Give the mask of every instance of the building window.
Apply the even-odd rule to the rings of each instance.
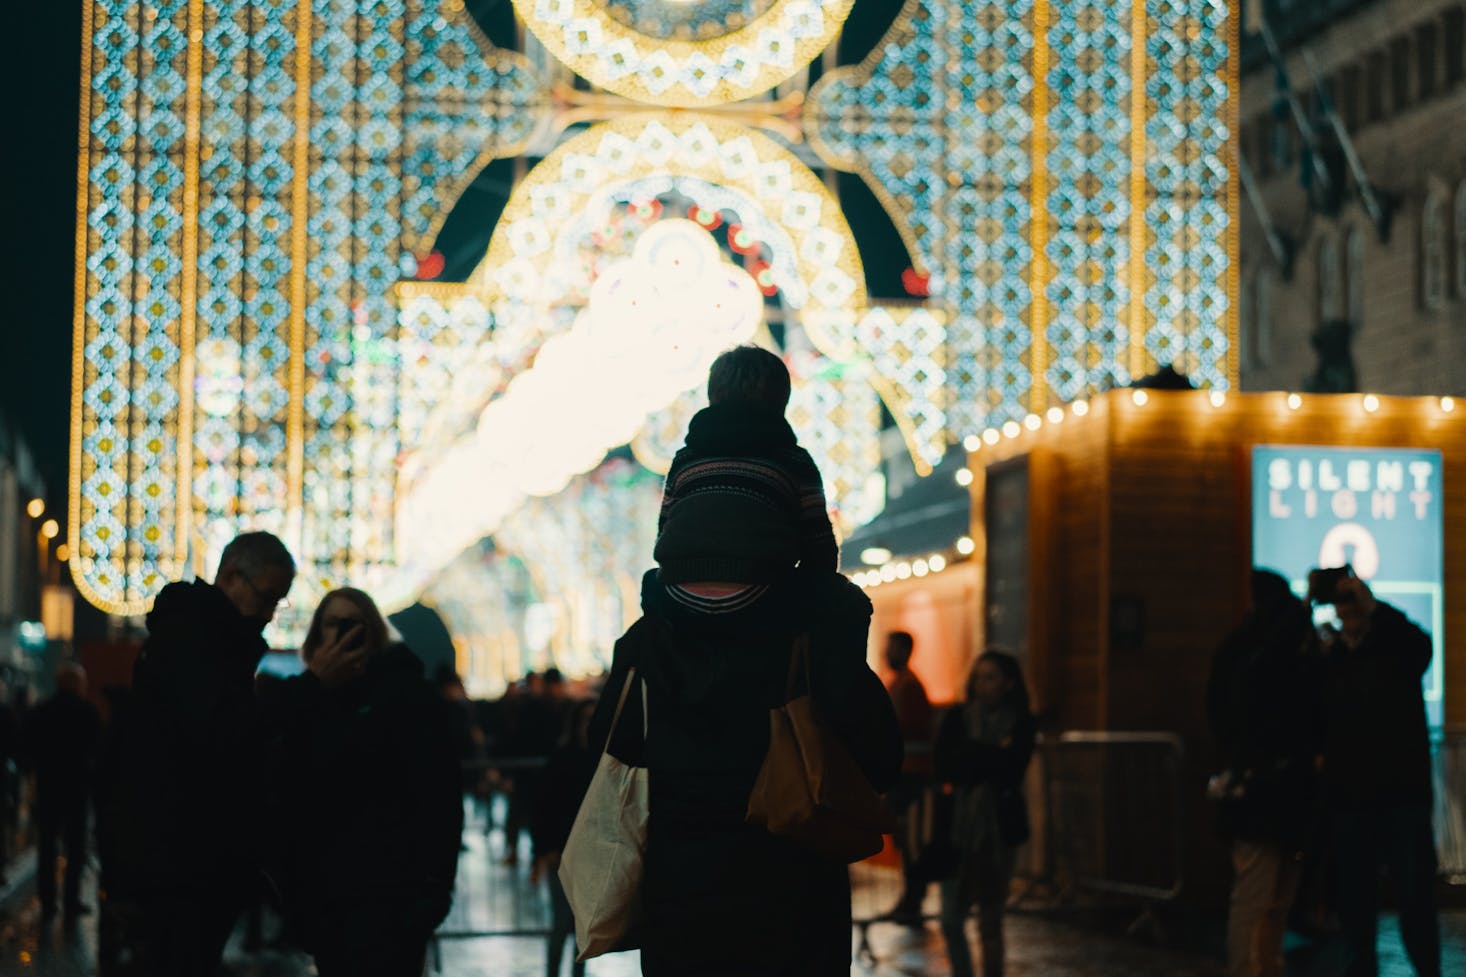
[[[1261,267],[1254,278],[1254,293],[1252,313],[1252,335],[1247,360],[1254,369],[1261,369],[1267,367],[1271,360],[1273,336],[1273,317],[1272,313],[1273,285],[1271,269]]]
[[[1338,98],[1335,108],[1346,128],[1351,132],[1356,131],[1360,124],[1360,96],[1361,70],[1355,66],[1347,66],[1339,75]]]
[[[1422,209],[1421,228],[1421,297],[1423,306],[1428,309],[1439,309],[1444,305],[1446,286],[1446,207],[1443,195],[1435,190],[1431,190]]]
[[[1255,345],[1255,295],[1257,272],[1248,273],[1244,270],[1238,297],[1238,317],[1239,331],[1235,353],[1239,358],[1239,364],[1244,371],[1251,368],[1251,351]]]
[[[1281,117],[1275,115],[1271,126],[1270,143],[1271,169],[1277,172],[1286,172],[1291,165],[1293,156],[1294,132],[1291,116],[1285,115]]]
[[[1455,291],[1458,298],[1466,298],[1466,180],[1457,187],[1454,204],[1454,246]]]
[[[1387,58],[1383,51],[1375,50],[1368,55],[1366,66],[1365,109],[1365,123],[1379,122],[1384,116],[1385,94],[1387,83]]]
[[[1408,108],[1411,102],[1411,45],[1408,37],[1400,37],[1391,42],[1390,49],[1391,95],[1391,110],[1398,114]]]
[[[1438,33],[1435,22],[1427,22],[1416,29],[1415,41],[1415,57],[1418,99],[1423,101],[1433,96],[1437,88],[1437,71],[1438,59],[1437,55]]]
[[[1344,295],[1338,239],[1330,233],[1320,242],[1317,254],[1318,310],[1320,324],[1338,320],[1344,316]]]
[[[1466,12],[1458,7],[1446,11],[1443,19],[1444,65],[1444,82],[1447,87],[1453,86],[1461,82],[1466,75],[1466,50],[1462,50],[1466,42]]]
[[[1349,229],[1346,241],[1346,280],[1347,298],[1346,307],[1347,317],[1352,329],[1356,332],[1361,329],[1364,321],[1365,260],[1366,238],[1365,234],[1359,227]]]
[[[1269,140],[1272,124],[1270,115],[1265,114],[1254,121],[1252,128],[1253,136],[1252,140],[1254,152],[1250,159],[1256,163],[1258,177],[1265,177],[1273,175],[1273,164],[1271,151],[1269,147]]]

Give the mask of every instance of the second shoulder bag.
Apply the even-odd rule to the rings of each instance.
[[[895,821],[881,796],[876,792],[841,739],[818,717],[809,689],[808,634],[796,638],[791,654],[785,704],[771,711],[769,748],[750,795],[746,820],[764,826],[770,834],[787,838],[832,860],[848,863],[870,857],[883,849],[883,835],[895,830]],[[805,694],[795,697],[800,671],[805,675]]]

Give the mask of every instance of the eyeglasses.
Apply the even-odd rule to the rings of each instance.
[[[261,588],[249,577],[241,574],[241,578],[250,588],[261,602],[277,609],[288,609],[291,605],[287,595],[274,596]]]

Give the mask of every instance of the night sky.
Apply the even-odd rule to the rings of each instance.
[[[0,153],[3,158],[4,308],[0,315],[0,409],[17,422],[41,465],[53,514],[65,509],[69,419],[77,133],[82,8],[79,0],[52,0],[27,6],[11,15],[9,51],[4,61],[7,102]]]

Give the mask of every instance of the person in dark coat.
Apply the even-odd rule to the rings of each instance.
[[[809,633],[810,693],[823,720],[845,744],[874,788],[884,793],[896,783],[901,764],[901,738],[887,693],[864,659],[871,607],[863,592],[837,574],[811,579],[791,571],[775,581],[716,596],[712,588],[664,583],[653,570],[643,580],[643,616],[619,641],[590,737],[593,744],[606,742],[614,706],[631,667],[647,686],[649,731],[643,743],[641,697],[629,694],[611,751],[626,761],[643,760],[649,771],[650,812],[643,893],[642,973],[652,977],[847,977],[851,964],[851,910],[848,868],[745,822],[749,796],[769,745],[769,710],[784,701],[791,649],[798,634]]]
[[[1310,595],[1315,602],[1334,604],[1340,626],[1323,644],[1325,671],[1322,781],[1324,801],[1332,824],[1339,918],[1349,957],[1345,977],[1373,977],[1379,972],[1376,943],[1380,869],[1389,872],[1398,904],[1402,944],[1419,977],[1439,977],[1441,970],[1440,936],[1435,897],[1437,863],[1432,826],[1433,791],[1429,736],[1421,682],[1434,654],[1430,636],[1396,608],[1375,598],[1366,584],[1346,571],[1314,571],[1310,576]]]
[[[897,630],[886,635],[885,660],[891,674],[888,690],[903,738],[905,752],[901,778],[890,799],[898,824],[896,842],[902,857],[903,892],[890,914],[893,921],[916,928],[922,925],[921,912],[928,880],[919,862],[922,846],[920,817],[912,815],[930,782],[932,771],[933,708],[921,681],[909,665],[915,646],[912,633]]]
[[[594,699],[573,704],[564,737],[550,757],[537,783],[537,792],[532,810],[531,829],[534,857],[531,879],[533,884],[545,877],[550,891],[552,919],[547,948],[547,977],[559,977],[566,940],[574,938],[574,918],[557,871],[561,856],[576,816],[585,786],[592,778],[600,756],[600,745],[590,741],[590,726],[596,707]],[[572,977],[584,977],[585,963],[577,960],[572,969]]]
[[[249,901],[258,881],[260,816],[264,785],[262,744],[254,695],[254,674],[267,647],[262,633],[291,587],[295,562],[279,539],[264,531],[241,534],[224,549],[214,583],[195,581],[169,584],[159,593],[147,618],[148,635],[137,661],[129,706],[108,733],[99,787],[99,842],[108,912],[127,918],[128,949],[149,977],[207,977],[215,973],[238,913]]]
[[[978,657],[966,683],[964,703],[947,711],[940,722],[934,750],[935,778],[953,786],[950,835],[955,857],[955,873],[942,884],[941,926],[954,977],[967,977],[974,972],[964,922],[973,905],[977,906],[983,977],[1001,977],[1004,971],[1003,914],[1016,861],[1016,849],[1028,839],[1030,832],[1023,792],[1024,778],[1035,747],[1037,726],[1030,709],[1027,687],[1016,657],[992,648]]]
[[[78,664],[66,664],[56,671],[57,692],[29,713],[22,735],[23,753],[34,776],[33,819],[37,827],[37,885],[43,926],[55,917],[57,906],[56,869],[60,842],[64,843],[66,865],[63,910],[68,925],[91,910],[81,901],[81,877],[87,861],[87,824],[93,772],[100,730],[98,709],[86,699],[86,674]]]
[[[860,589],[832,570],[835,554],[822,501],[814,502],[819,477],[790,477],[790,452],[757,440],[724,443],[718,455],[669,475],[654,556],[659,566],[642,578],[642,616],[618,641],[589,737],[592,744],[606,744],[617,702],[633,668],[647,695],[629,694],[610,751],[622,760],[647,767],[650,803],[642,890],[641,967],[649,977],[848,977],[851,964],[851,910],[848,868],[748,820],[749,799],[770,746],[770,710],[785,703],[793,648],[807,636],[807,691],[821,720],[843,743],[875,791],[887,792],[899,776],[903,745],[890,700],[865,658],[872,605]],[[787,448],[797,445],[780,414],[789,394],[789,375],[777,356],[742,346],[719,357],[709,374],[709,399],[735,405],[750,426],[773,418]],[[698,447],[699,431],[689,430],[683,461]]]
[[[547,674],[531,672],[526,674],[524,694],[504,700],[509,712],[509,727],[503,743],[506,761],[501,770],[501,784],[508,792],[504,839],[503,865],[514,866],[518,864],[521,831],[531,825],[540,772],[562,736],[564,724],[563,701],[563,682],[560,686],[561,698],[551,699]]]
[[[463,820],[458,749],[450,707],[425,677],[422,663],[403,645],[389,642],[386,623],[369,595],[349,587],[328,593],[316,610],[301,650],[307,664],[350,648],[364,657],[358,674],[332,686],[311,670],[278,684],[287,702],[265,704],[281,729],[277,795],[289,819],[278,861],[287,919],[315,960],[320,977],[419,977],[429,939],[451,907]]]
[[[1314,759],[1318,746],[1318,693],[1320,678],[1310,647],[1313,631],[1307,606],[1294,595],[1286,579],[1273,572],[1261,569],[1252,571],[1252,609],[1242,623],[1226,637],[1215,655],[1207,691],[1208,717],[1224,773],[1215,788],[1219,827],[1230,843],[1233,879],[1228,918],[1228,970],[1230,977],[1282,977],[1285,925],[1299,885],[1306,832],[1314,809]]]
[[[7,883],[6,872],[11,856],[11,845],[16,823],[19,794],[18,776],[19,744],[19,725],[9,702],[10,694],[4,683],[0,680],[0,887]]]

